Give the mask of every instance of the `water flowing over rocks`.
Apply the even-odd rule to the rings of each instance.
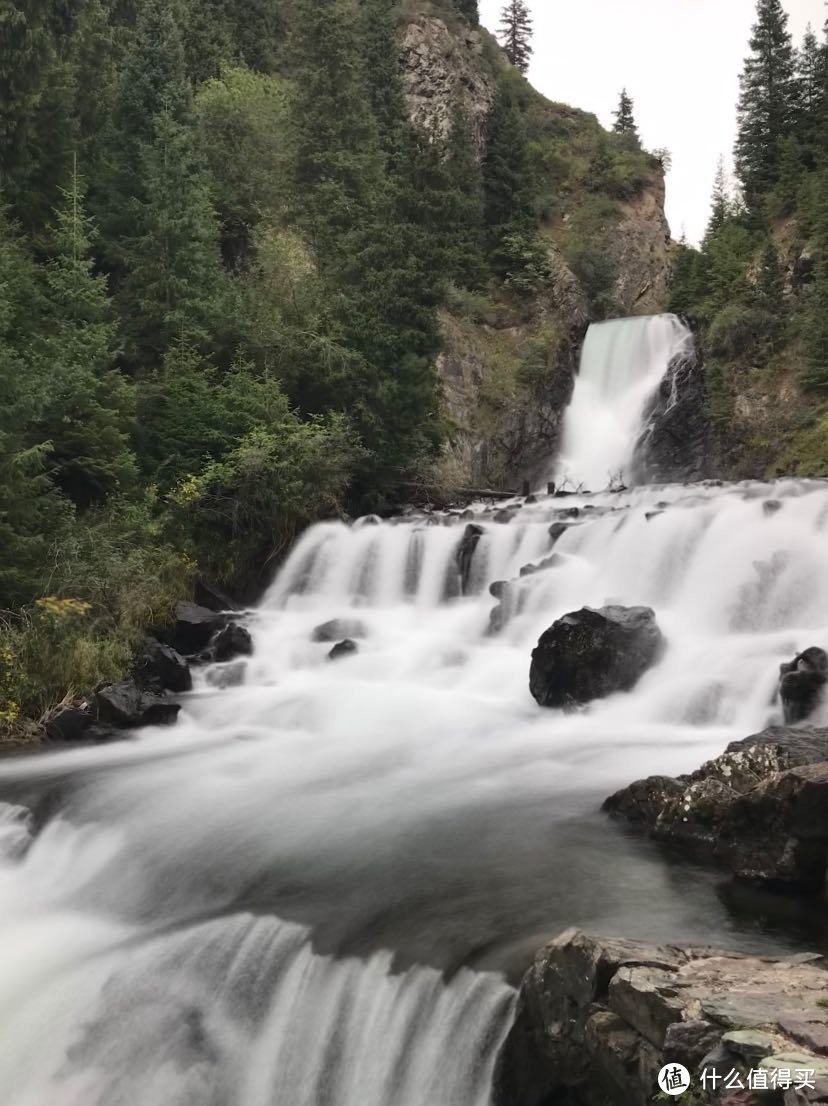
[[[664,647],[664,640],[650,608],[609,606],[597,611],[587,607],[562,617],[542,635],[533,653],[530,671],[530,690],[537,702],[544,707],[571,708],[581,706],[619,691],[629,691],[658,659]]]
[[[634,783],[611,796],[604,804],[605,811],[648,828],[654,837],[690,848],[727,866],[736,877],[784,889],[819,894],[824,892],[828,854],[828,729],[773,727],[760,734],[730,744],[724,754],[703,765],[697,772],[676,778],[655,776]]]
[[[348,638],[353,639],[364,638],[368,636],[368,629],[363,621],[353,618],[340,618],[331,620],[314,628],[312,635],[312,641],[319,643],[335,643]]]
[[[739,1071],[743,1084],[750,1070],[783,1066],[782,1056],[791,1057],[787,1067],[815,1072],[815,1091],[785,1097],[784,1106],[828,1100],[828,1011],[824,1004],[828,983],[825,961],[820,956],[756,957],[703,948],[673,947],[594,937],[571,928],[540,951],[522,983],[515,1020],[499,1059],[495,1076],[494,1106],[544,1106],[558,1102],[571,1106],[648,1106],[659,1093],[658,1072],[667,1063],[681,1063],[690,1070],[697,1094],[701,1070]],[[723,1080],[705,1101],[725,1104],[727,1092]]]

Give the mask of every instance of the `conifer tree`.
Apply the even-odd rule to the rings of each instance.
[[[828,76],[828,47],[820,43],[812,27],[809,23],[801,47],[796,54],[797,106],[797,135],[808,165],[813,169],[819,149],[824,124],[825,111],[828,106],[828,88],[826,80]]]
[[[221,267],[218,224],[203,167],[195,151],[192,130],[177,121],[172,112],[164,110],[154,119],[154,141],[145,144],[141,152],[130,230],[121,242],[124,276],[116,296],[124,320],[125,352],[128,365],[135,370],[158,367],[169,344],[183,336],[197,345],[209,345],[223,325],[222,296],[226,279]]]
[[[816,183],[816,197],[813,226],[814,260],[814,280],[808,301],[806,341],[808,361],[806,384],[828,395],[828,169],[823,168],[818,175]]]
[[[454,107],[446,154],[446,166],[449,177],[450,190],[446,227],[449,237],[449,254],[447,261],[449,275],[460,285],[478,288],[485,280],[485,264],[483,256],[483,227],[484,205],[483,180],[478,148],[473,131],[472,121],[459,100]]]
[[[508,252],[504,252],[504,242],[510,237],[528,231],[532,225],[531,201],[527,188],[528,142],[525,124],[513,83],[506,74],[500,81],[488,122],[485,155],[483,165],[484,205],[484,219],[488,244],[495,270],[503,276],[511,263]]]
[[[612,129],[616,134],[627,136],[637,144],[639,140],[637,128],[634,116],[634,104],[625,87],[620,94],[618,107],[614,114],[615,122]]]
[[[719,156],[711,200],[711,212],[707,230],[708,235],[720,228],[730,216],[732,211],[732,202],[725,164],[724,155]]]
[[[796,91],[794,50],[788,26],[788,16],[780,0],[757,0],[757,18],[750,41],[751,54],[746,60],[741,79],[741,89],[738,110],[738,134],[735,149],[736,170],[743,186],[748,209],[754,209],[762,196],[768,193],[779,180],[781,166],[783,141],[794,125],[796,114]]]
[[[90,254],[95,231],[84,211],[85,187],[75,167],[61,206],[55,217],[52,255],[45,269],[45,322],[39,354],[48,372],[39,384],[44,398],[40,415],[32,423],[28,432],[36,440],[51,442],[50,459],[54,483],[80,508],[101,502],[111,493],[129,487],[135,476],[135,464],[128,443],[128,428],[132,410],[132,390],[115,366],[117,347],[115,327],[104,276],[94,274]]]
[[[527,3],[523,0],[509,0],[501,10],[501,23],[498,37],[510,62],[524,73],[528,70],[531,58],[534,51],[532,46],[533,22]]]

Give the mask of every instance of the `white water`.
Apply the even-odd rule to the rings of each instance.
[[[554,471],[555,479],[569,486],[598,491],[630,481],[629,470],[646,406],[665,376],[672,358],[691,349],[693,339],[690,331],[673,314],[617,320],[592,325],[586,334],[571,404],[565,413],[561,452]]]
[[[799,948],[804,934],[788,920],[765,924],[773,905],[745,911],[718,892],[716,876],[667,864],[651,846],[610,826],[595,812],[605,794],[641,775],[687,771],[778,715],[772,701],[779,663],[810,644],[828,644],[828,485],[793,480],[773,486],[662,488],[525,505],[508,526],[477,510],[485,532],[473,559],[471,595],[445,601],[465,520],[438,517],[378,525],[321,524],[305,534],[251,621],[257,649],[242,687],[221,691],[205,683],[190,697],[178,728],[144,732],[136,742],[0,766],[0,793],[21,802],[49,792],[54,816],[25,851],[30,828],[19,810],[0,810],[0,1101],[3,1106],[485,1106],[497,1047],[509,1024],[514,993],[498,972],[525,965],[525,952],[568,925],[661,940],[692,940],[765,950]],[[528,694],[529,655],[541,631],[566,610],[607,601],[652,605],[670,643],[665,658],[635,689],[574,716],[539,709]],[[487,637],[490,581],[509,578],[550,552],[549,527],[563,507],[583,510],[555,547],[563,563],[519,583],[514,616],[499,636]],[[315,625],[337,616],[359,617],[368,629],[359,654],[333,665],[310,636]]]

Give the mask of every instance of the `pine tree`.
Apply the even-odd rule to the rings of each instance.
[[[828,47],[820,43],[809,23],[801,46],[796,55],[796,77],[798,89],[797,134],[808,168],[813,168],[820,148],[820,139],[823,131],[825,110],[828,106],[826,80],[828,73]]]
[[[132,410],[132,390],[115,366],[117,347],[115,325],[104,277],[94,273],[90,254],[95,231],[84,212],[84,184],[75,168],[62,205],[56,213],[53,234],[53,253],[45,269],[45,314],[40,355],[49,372],[42,384],[44,397],[43,410],[26,431],[36,441],[51,441],[52,480],[79,508],[102,502],[110,493],[127,488],[135,478],[135,464],[128,443],[128,428]]]
[[[483,180],[479,155],[471,119],[459,100],[453,109],[451,129],[447,145],[446,164],[450,186],[446,224],[449,242],[448,273],[460,286],[478,287],[485,282],[485,264],[483,256],[483,233],[484,203]]]
[[[509,0],[501,10],[501,23],[498,37],[510,62],[524,73],[528,70],[531,58],[534,51],[532,46],[533,22],[527,3],[523,0]]]
[[[782,331],[785,310],[784,299],[784,277],[779,255],[774,241],[770,239],[763,250],[756,282],[753,299],[754,304],[761,313],[765,337],[772,347],[777,341]]]
[[[711,212],[706,234],[710,235],[722,226],[732,214],[732,199],[723,155],[720,155],[715,176],[711,200]]]
[[[753,211],[762,196],[768,193],[779,180],[784,140],[794,126],[796,115],[796,90],[794,49],[788,26],[788,16],[780,0],[758,0],[757,19],[750,41],[751,54],[746,60],[741,79],[741,90],[738,108],[738,135],[735,148],[736,169],[743,186],[748,207]]]
[[[639,138],[634,115],[634,104],[625,87],[620,93],[618,109],[613,113],[615,120],[613,130],[616,134],[627,136],[638,144]]]
[[[155,118],[153,142],[144,145],[138,168],[130,231],[121,242],[124,276],[116,297],[124,324],[127,363],[133,370],[158,367],[169,344],[183,336],[197,345],[215,347],[215,337],[224,325],[222,298],[227,282],[221,267],[218,221],[212,204],[207,178],[195,151],[192,130],[178,122],[171,111],[163,111]]]
[[[533,227],[531,201],[527,188],[528,142],[525,124],[513,83],[506,75],[500,80],[488,123],[485,155],[483,165],[484,205],[484,218],[487,240],[495,271],[505,276],[511,263],[510,252],[504,248],[507,239],[527,232]]]

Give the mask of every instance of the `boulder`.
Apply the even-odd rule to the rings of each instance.
[[[70,705],[57,707],[48,714],[44,721],[44,726],[46,737],[49,742],[62,744],[89,743],[88,733],[94,722],[94,718],[85,705]]]
[[[244,682],[247,665],[245,661],[237,661],[232,663],[214,666],[207,671],[205,677],[208,685],[215,688],[223,689],[241,686]]]
[[[565,615],[542,635],[533,653],[530,671],[530,691],[540,706],[571,709],[617,692],[631,690],[642,676],[659,658],[664,646],[664,640],[655,620],[654,612],[648,608],[611,606],[598,610],[587,608]]]
[[[241,656],[251,656],[253,652],[253,644],[251,636],[247,629],[235,622],[231,622],[216,633],[208,645],[207,656],[211,662],[223,663]]]
[[[822,648],[813,646],[798,655],[790,662],[780,665],[780,692],[786,724],[794,724],[803,721],[812,715],[822,701],[828,676],[828,654]]]
[[[333,643],[347,639],[358,639],[368,637],[367,627],[360,620],[343,618],[332,620],[316,627],[312,634],[312,641],[319,643]]]
[[[140,687],[134,680],[126,680],[99,689],[95,696],[99,720],[120,728],[135,728],[151,725],[172,725],[176,720],[181,707],[165,692],[149,691]]]
[[[147,638],[143,644],[136,658],[133,673],[137,683],[148,690],[167,690],[182,693],[192,689],[192,676],[186,660],[175,650],[152,638]]]
[[[595,937],[571,929],[539,951],[520,988],[514,1022],[497,1059],[494,1082],[493,1106],[544,1106],[557,1101],[568,1106],[647,1106],[661,1097],[656,1077],[666,1063],[683,1063],[696,1077],[706,1068],[746,1071],[759,1066],[758,1057],[798,1056],[795,1066],[820,1071],[827,1062],[786,1030],[789,1024],[810,1026],[815,1037],[828,1025],[828,1010],[822,1004],[828,981],[824,961],[818,957],[756,957],[694,947],[667,947]]]
[[[553,547],[560,538],[570,527],[568,524],[557,522],[551,525],[549,529],[549,534]]]
[[[828,859],[828,729],[774,727],[761,734],[731,744],[724,753],[691,774],[676,778],[654,777],[636,782],[605,800],[605,811],[648,828],[654,837],[686,847],[728,867],[735,877],[779,889],[817,893],[824,889]]]
[[[212,611],[189,601],[177,604],[175,611],[174,645],[177,651],[184,655],[198,654],[207,647],[212,637],[227,625],[229,618],[226,613]]]
[[[359,646],[354,640],[347,639],[338,643],[332,648],[328,654],[328,661],[336,661],[355,654],[359,651]]]

